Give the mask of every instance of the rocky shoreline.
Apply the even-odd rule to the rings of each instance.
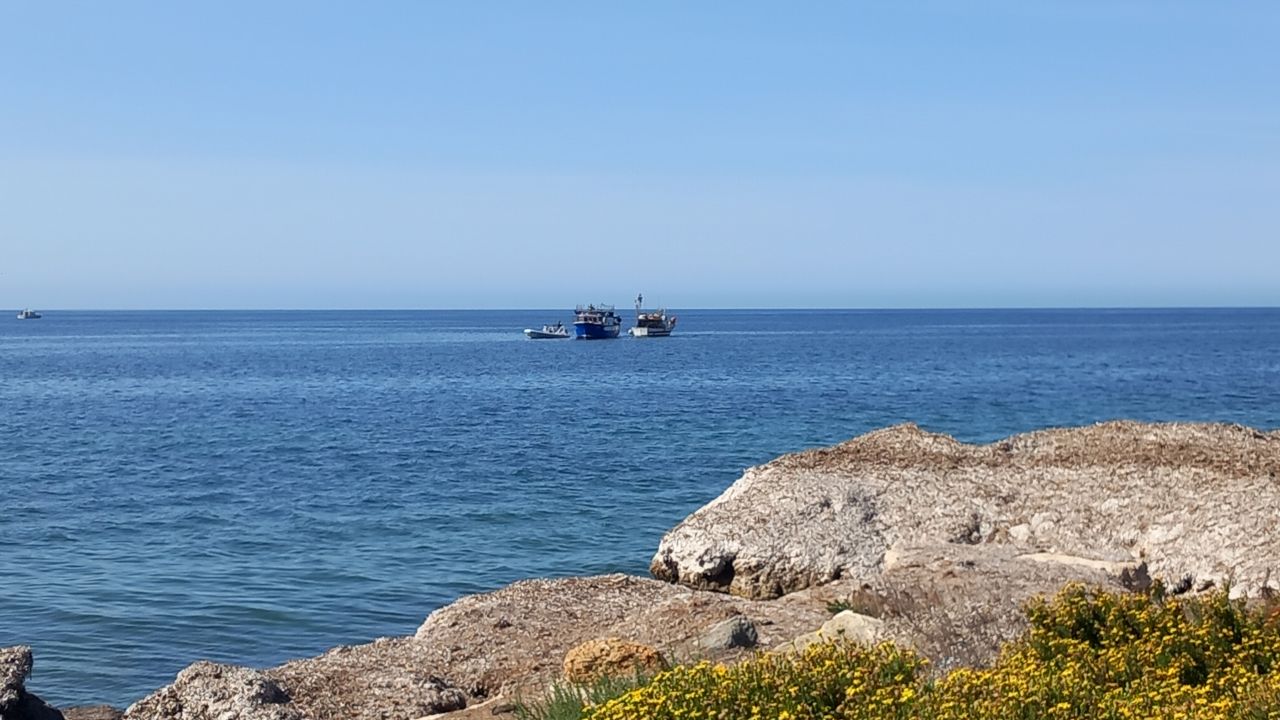
[[[412,637],[384,638],[261,671],[200,661],[122,713],[125,720],[379,720],[435,717],[453,720],[510,715],[515,699],[535,697],[558,677],[663,660],[675,662],[706,658],[731,662],[763,649],[787,649],[810,641],[818,628],[910,644],[943,668],[988,661],[999,645],[1022,631],[1020,603],[1075,580],[1110,588],[1139,589],[1156,579],[1181,592],[1229,585],[1233,595],[1256,595],[1280,587],[1280,535],[1271,531],[1280,515],[1280,433],[1222,424],[1108,422],[1086,427],[1035,431],[985,445],[970,445],[908,425],[886,428],[829,448],[790,454],[749,470],[723,494],[665,534],[651,565],[652,579],[622,575],[523,581],[491,593],[465,597],[432,613]],[[0,649],[0,720],[105,720],[122,714],[108,707],[55,710],[24,689],[34,661],[29,647]],[[851,608],[832,621],[832,607]]]

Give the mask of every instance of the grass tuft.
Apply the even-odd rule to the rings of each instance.
[[[650,680],[651,676],[637,674],[633,676],[609,677],[600,677],[590,683],[582,684],[560,681],[554,682],[546,695],[538,700],[516,702],[514,712],[519,720],[578,720],[583,717],[585,710],[623,695],[642,686]]]

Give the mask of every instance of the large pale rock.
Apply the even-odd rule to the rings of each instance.
[[[800,636],[775,648],[774,652],[799,652],[816,643],[825,642],[846,642],[869,646],[887,638],[886,624],[883,620],[854,612],[850,610],[845,610],[838,613],[815,631]]]
[[[987,445],[970,445],[908,425],[879,430],[833,447],[788,455],[750,470],[721,495],[665,535],[651,564],[651,574],[660,579],[752,598],[770,598],[841,578],[870,582],[880,575],[892,547],[946,543],[1014,546],[1027,555],[1052,554],[1105,562],[1146,562],[1152,576],[1173,584],[1185,576],[1221,583],[1230,577],[1236,592],[1257,592],[1280,564],[1280,534],[1272,532],[1275,517],[1280,516],[1280,435],[1231,425],[1110,422],[1088,427],[1033,432]]]
[[[571,649],[566,655],[563,664],[563,676],[569,682],[584,684],[603,677],[630,677],[655,674],[663,668],[666,662],[661,653],[651,646],[615,637],[607,637],[588,641]]]
[[[263,673],[246,668],[201,661],[190,666],[179,673],[174,683],[136,702],[125,711],[124,720],[303,720],[303,715],[291,705],[289,696],[277,683]]]

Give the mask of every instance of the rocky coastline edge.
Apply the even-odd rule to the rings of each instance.
[[[663,536],[650,567],[652,578],[618,575],[520,581],[494,592],[467,596],[430,614],[414,635],[343,647],[265,670],[198,662],[181,671],[173,682],[122,710],[103,706],[54,709],[24,688],[35,659],[29,647],[0,648],[0,720],[267,720],[464,719],[510,716],[516,699],[535,697],[557,678],[655,661],[711,660],[732,662],[764,649],[785,650],[811,641],[819,627],[867,640],[886,638],[912,646],[943,668],[989,661],[998,646],[1021,632],[1021,603],[1075,581],[1116,589],[1141,589],[1156,579],[1179,593],[1229,586],[1233,595],[1253,596],[1280,588],[1280,534],[1272,532],[1280,512],[1280,434],[1238,425],[1115,421],[1089,426],[1035,431],[978,446],[904,424],[875,431],[831,447],[791,453],[754,468]]]

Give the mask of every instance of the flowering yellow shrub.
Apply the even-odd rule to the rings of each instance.
[[[877,717],[892,717],[896,708],[911,704],[923,660],[888,643],[870,649],[844,644],[817,644],[796,655],[764,655],[734,666],[707,663],[678,667],[657,676],[651,683],[589,710],[583,716],[592,720],[631,720],[639,718],[679,718],[683,720],[702,720],[728,718],[747,720],[819,720],[863,715],[838,713],[845,707],[863,706],[879,708]]]
[[[887,643],[870,649],[844,644],[820,644],[794,655],[764,655],[731,667],[706,663],[672,669],[643,687],[584,711],[590,720],[879,720],[917,718],[922,720],[1097,719],[1193,718],[1206,720],[1280,718],[1280,618],[1268,610],[1249,610],[1223,592],[1192,599],[1166,599],[1158,592],[1150,596],[1102,593],[1071,585],[1051,601],[1036,601],[1026,608],[1031,627],[1022,639],[1005,647],[993,667],[959,669],[939,678],[928,678],[922,658]]]
[[[1164,597],[1091,592],[1078,585],[1065,588],[1052,602],[1036,601],[1027,607],[1030,629],[1023,639],[1006,647],[995,666],[985,670],[958,670],[937,681],[930,689],[930,706],[920,717],[953,718],[1208,718],[1280,717],[1280,676],[1272,672],[1280,660],[1280,628],[1270,612],[1250,611],[1223,592],[1192,599],[1165,601]]]

